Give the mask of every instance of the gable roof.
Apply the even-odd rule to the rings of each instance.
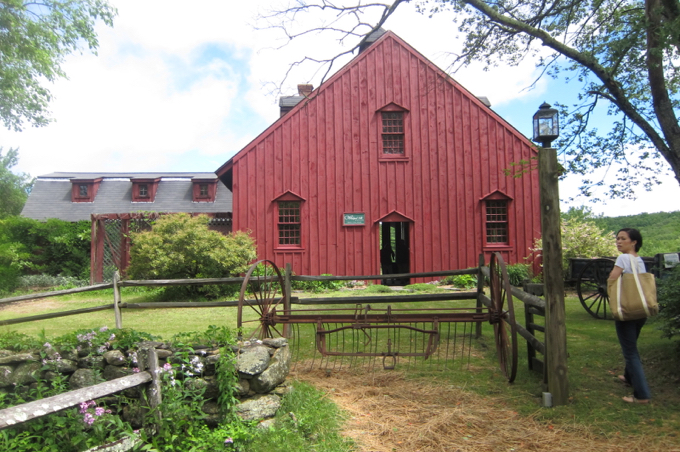
[[[319,94],[333,86],[333,84],[354,68],[380,46],[391,40],[405,49],[420,60],[445,81],[453,86],[478,107],[485,111],[488,115],[509,129],[511,133],[524,142],[537,154],[537,151],[534,144],[513,126],[492,110],[486,97],[477,97],[461,85],[448,74],[433,63],[427,58],[393,32],[388,31],[383,34],[376,34],[380,37],[373,43],[362,49],[360,53],[339,70],[306,98],[302,96],[290,96],[286,97],[298,102],[286,115],[279,118],[221,166],[215,172],[222,181],[231,180],[226,175],[233,166],[235,162],[244,157],[252,147],[286,121],[289,120],[308,104],[315,101]],[[297,101],[299,97],[303,98]],[[408,109],[404,106],[399,106]]]
[[[57,172],[38,177],[22,211],[22,216],[39,220],[54,218],[69,221],[90,220],[91,214],[103,214],[126,213],[144,211],[148,212],[191,213],[223,213],[232,212],[232,193],[222,183],[218,181],[215,202],[193,202],[193,179],[216,179],[215,173],[73,173]],[[72,188],[71,179],[103,179],[93,202],[72,202],[71,198]],[[160,179],[154,202],[132,202],[132,179],[156,179]]]

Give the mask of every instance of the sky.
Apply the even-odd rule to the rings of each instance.
[[[290,63],[306,56],[331,57],[343,49],[333,36],[322,33],[287,45],[280,30],[262,28],[264,22],[256,20],[256,15],[277,4],[278,0],[251,0],[247,2],[204,0],[190,4],[174,0],[109,0],[120,11],[113,28],[98,24],[99,45],[98,56],[86,52],[70,55],[62,66],[69,78],[49,85],[55,99],[51,105],[54,122],[43,128],[26,128],[20,133],[0,128],[0,146],[19,149],[19,165],[12,170],[36,176],[57,172],[213,172],[279,117],[278,96],[296,94],[297,83],[312,83],[317,87],[322,73],[317,64],[310,63],[296,68],[285,78]],[[452,74],[455,79],[475,95],[488,97],[491,107],[527,137],[531,135],[531,117],[543,101],[555,103],[572,88],[544,79],[529,88],[537,77],[536,69],[528,61],[517,67],[499,67],[486,73],[474,65]],[[449,52],[457,45],[455,28],[446,15],[428,18],[415,12],[412,5],[407,3],[385,25],[441,68],[448,69],[450,60]],[[680,185],[669,175],[660,187],[651,192],[638,192],[636,200],[611,200],[604,204],[588,204],[584,198],[568,203],[565,199],[576,194],[576,178],[569,177],[559,185],[563,211],[570,206],[588,205],[597,215],[614,216],[651,212],[680,210]],[[303,27],[314,18],[299,17],[298,24]]]

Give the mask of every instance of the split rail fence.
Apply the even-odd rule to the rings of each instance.
[[[337,305],[369,302],[373,304],[404,302],[425,302],[463,300],[478,298],[488,305],[490,301],[483,293],[483,276],[489,277],[489,268],[482,266],[470,269],[401,274],[354,276],[317,276],[293,275],[291,265],[287,263],[283,277],[289,304],[312,305],[333,304]],[[218,307],[238,307],[239,301],[197,302],[165,302],[127,303],[122,301],[121,287],[153,287],[168,286],[242,284],[244,277],[164,280],[133,280],[121,281],[116,271],[112,283],[99,284],[85,287],[56,291],[37,293],[8,298],[0,299],[0,305],[9,303],[109,289],[113,289],[113,303],[100,306],[0,320],[0,326],[16,324],[108,310],[113,310],[116,328],[123,328],[122,310],[129,309],[211,308]],[[478,285],[476,292],[456,292],[437,294],[421,294],[370,296],[326,297],[304,298],[291,297],[291,281],[311,282],[334,281],[378,281],[395,278],[404,279],[411,278],[455,276],[458,275],[477,275]],[[514,287],[511,290],[514,298],[523,302],[525,309],[525,327],[517,322],[517,333],[527,341],[528,365],[529,369],[544,373],[544,360],[537,358],[537,352],[544,356],[546,352],[545,343],[536,337],[536,332],[545,333],[545,322],[538,324],[535,316],[545,317],[545,300]],[[477,337],[481,335],[481,322],[478,322],[476,332]]]

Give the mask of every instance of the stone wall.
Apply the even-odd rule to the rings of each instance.
[[[14,391],[26,391],[37,386],[38,379],[50,381],[61,376],[68,379],[68,385],[73,390],[97,384],[102,378],[107,381],[126,376],[139,371],[138,362],[146,362],[138,354],[149,348],[155,348],[161,365],[174,364],[175,368],[185,365],[194,376],[190,378],[192,387],[205,388],[203,410],[207,416],[206,422],[210,425],[216,425],[219,415],[217,401],[219,390],[215,374],[215,366],[220,357],[218,348],[196,345],[190,350],[178,349],[167,343],[146,341],[137,344],[136,351],[80,349],[59,350],[47,344],[40,350],[34,353],[17,353],[7,350],[0,350],[0,391],[6,393]],[[240,378],[235,395],[241,402],[237,407],[237,413],[246,420],[265,419],[273,417],[280,405],[280,398],[285,392],[285,380],[290,368],[291,353],[286,338],[275,338],[242,343],[231,347],[236,356],[236,367]],[[122,416],[136,428],[141,426],[143,418],[141,407],[116,402],[115,395],[105,401],[108,407],[117,405]],[[138,399],[143,388],[135,387],[122,392],[129,399]]]

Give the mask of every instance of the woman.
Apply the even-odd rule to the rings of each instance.
[[[637,320],[625,321],[615,321],[617,334],[622,350],[625,361],[625,370],[624,375],[619,375],[618,379],[624,383],[631,385],[634,391],[633,396],[622,397],[624,402],[645,404],[649,403],[651,395],[642,366],[637,347],[637,340],[641,330],[647,318]],[[609,280],[616,280],[624,273],[633,273],[633,265],[637,265],[638,273],[646,273],[644,263],[637,253],[642,245],[642,237],[638,230],[631,228],[623,228],[616,233],[616,247],[622,254],[618,256],[614,268],[609,276]]]

